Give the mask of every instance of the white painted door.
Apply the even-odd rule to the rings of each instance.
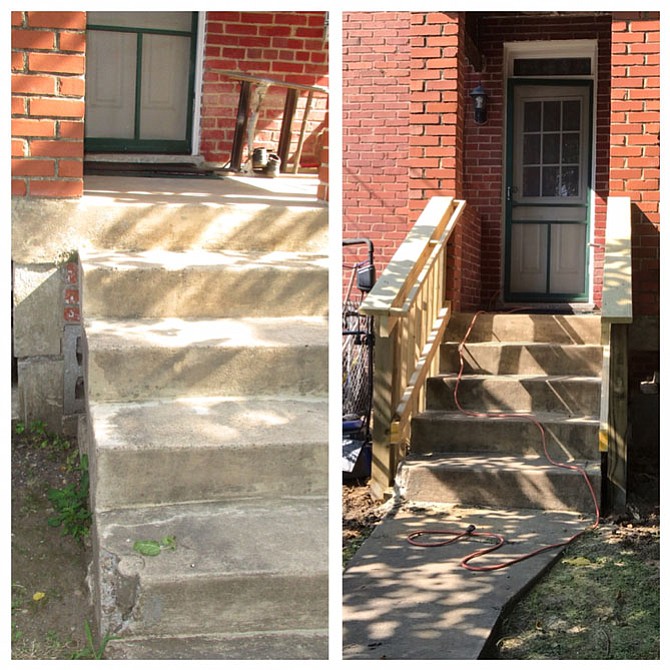
[[[89,149],[109,150],[164,151],[185,152],[189,150],[193,85],[193,62],[195,31],[194,14],[189,12],[88,12],[86,91],[86,141]]]
[[[512,85],[510,112],[511,131],[508,135],[507,205],[506,240],[506,299],[511,300],[583,300],[587,298],[589,212],[591,93],[591,84],[530,84],[523,82]]]

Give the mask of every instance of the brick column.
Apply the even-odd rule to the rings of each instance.
[[[612,67],[609,196],[630,196],[633,205],[632,236],[633,278],[633,302],[635,315],[659,315],[659,307],[660,168],[660,24],[658,12],[614,12],[612,23]]]
[[[12,194],[19,196],[62,197],[79,197],[83,193],[85,32],[86,19],[85,12],[12,12]]]
[[[431,197],[450,195],[460,199],[464,197],[464,155],[465,117],[468,101],[465,50],[465,24],[463,12],[412,13],[412,54],[410,166],[410,209],[415,219]],[[479,214],[468,206],[450,241],[448,272],[448,295],[455,310],[471,309],[479,306],[481,287],[481,230]]]
[[[379,276],[412,224],[408,221],[410,102],[410,12],[354,12],[343,14],[343,235],[350,238],[365,237],[372,239],[375,247],[375,264]],[[361,254],[367,251],[361,247]]]

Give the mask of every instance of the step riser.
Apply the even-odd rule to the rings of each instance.
[[[186,349],[151,348],[124,350],[95,350],[94,343],[89,343],[88,372],[88,392],[90,400],[116,402],[190,395],[217,395],[272,394],[325,395],[329,389],[327,372],[328,356],[327,346],[305,346],[299,349],[284,348],[228,348],[222,349],[201,347]]]
[[[598,416],[600,403],[600,381],[596,379],[551,379],[539,378],[518,380],[495,377],[488,379],[472,379],[465,375],[458,385],[458,401],[464,409],[478,411],[556,412],[576,416]],[[454,398],[456,378],[429,378],[427,384],[426,409],[435,410],[456,411],[457,407]]]
[[[415,418],[412,423],[412,452],[417,454],[488,451],[521,455],[543,454],[540,430],[532,422],[521,420],[484,419],[484,420],[452,418],[447,414],[437,413],[429,418],[425,415]],[[549,453],[552,458],[562,461],[571,458],[595,458],[598,453],[598,437],[599,427],[596,421],[572,423],[548,422],[543,423]]]
[[[214,634],[210,636],[195,635],[190,637],[161,638],[157,639],[147,638],[116,640],[110,641],[106,648],[105,658],[109,660],[212,660],[216,659],[237,660],[311,660],[328,658],[328,629],[324,630],[265,632],[244,633],[237,635]]]
[[[225,271],[215,266],[172,271],[161,268],[122,270],[114,270],[110,268],[84,268],[85,314],[90,317],[99,316],[110,318],[154,318],[171,317],[188,318],[310,316],[326,315],[328,300],[328,271],[323,268],[274,268],[269,266],[251,269],[237,268]]]
[[[492,374],[505,375],[526,374],[600,376],[602,369],[602,352],[599,346],[582,346],[539,344],[535,345],[493,344],[468,344],[463,348],[464,374]],[[461,366],[457,344],[449,343],[441,346],[440,372],[445,373],[457,372]]]
[[[600,344],[601,333],[600,318],[596,316],[560,315],[480,314],[475,321],[474,326],[468,337],[468,343],[497,341],[501,342],[541,342],[559,344]],[[446,332],[445,341],[461,342],[465,335],[474,315],[465,313],[456,313],[450,321]]]
[[[245,497],[259,497],[270,499],[275,496],[298,495],[327,495],[327,442],[310,444],[289,444],[269,447],[265,445],[203,449],[184,447],[178,450],[152,450],[119,449],[99,451],[96,456],[95,469],[90,473],[95,491],[94,509],[101,511],[123,507],[217,500],[222,501]]]
[[[158,247],[171,250],[184,250],[196,248],[216,250],[222,249],[237,250],[326,252],[328,245],[328,216],[326,208],[288,207],[245,205],[215,207],[187,205],[176,207],[165,206],[154,208],[148,215],[145,208],[129,208],[124,211],[123,217],[106,225],[97,217],[91,243],[99,248],[133,251],[152,249]]]
[[[300,574],[292,576],[275,576],[265,574],[202,580],[193,578],[175,583],[148,584],[140,582],[138,586],[139,596],[133,606],[133,620],[126,623],[123,635],[178,635],[259,631],[295,630],[327,627],[328,575]],[[102,624],[109,630],[113,622],[103,620]],[[261,538],[259,538],[259,551],[263,551]]]
[[[494,473],[477,471],[471,468],[459,470],[448,467],[435,467],[404,464],[399,475],[399,484],[406,499],[416,501],[427,501],[439,503],[452,503],[480,507],[525,508],[551,510],[570,510],[588,513],[594,512],[593,499],[583,477],[557,469],[547,470],[539,469],[535,472],[517,472],[501,470]],[[589,478],[599,500],[600,476],[591,469]]]

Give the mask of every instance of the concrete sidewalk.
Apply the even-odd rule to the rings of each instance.
[[[473,523],[477,530],[505,535],[507,543],[493,553],[472,562],[472,566],[498,564],[545,546],[564,541],[593,523],[592,517],[570,512],[549,512],[538,510],[473,509],[454,505],[407,505],[386,517],[354,556],[343,576],[343,659],[409,659],[470,660],[479,658],[505,606],[534,582],[559,556],[561,549],[549,551],[504,569],[488,572],[472,572],[459,566],[463,557],[483,547],[484,538],[462,540],[447,546],[426,548],[413,546],[406,540],[409,534],[418,530],[439,529],[461,531]]]

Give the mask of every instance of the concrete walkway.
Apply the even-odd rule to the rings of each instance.
[[[546,552],[505,569],[488,572],[472,572],[459,566],[461,559],[482,547],[483,538],[474,538],[435,548],[416,547],[407,542],[407,536],[414,531],[430,529],[463,530],[473,523],[478,531],[498,533],[505,536],[507,543],[494,553],[472,562],[473,566],[501,563],[541,547],[566,540],[593,523],[593,519],[576,513],[533,510],[488,510],[449,505],[412,506],[408,504],[386,517],[362,546],[345,571],[343,581],[343,659],[365,659],[470,660],[480,658],[504,607],[533,583],[558,557],[561,550]]]

